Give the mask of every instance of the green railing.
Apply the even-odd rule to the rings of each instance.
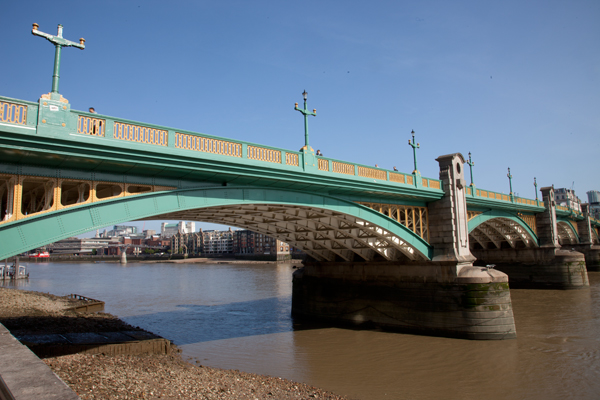
[[[149,124],[123,119],[114,118],[94,113],[70,110],[66,103],[57,107],[47,100],[41,100],[43,108],[42,112],[47,114],[48,118],[42,118],[38,126],[38,134],[50,133],[53,137],[64,133],[76,133],[83,136],[94,137],[95,140],[116,140],[137,144],[156,146],[158,151],[165,147],[198,154],[232,158],[232,163],[242,159],[246,162],[268,163],[272,166],[276,165],[287,169],[302,170],[318,174],[338,175],[344,178],[351,176],[397,185],[407,185],[418,189],[442,191],[442,184],[440,180],[332,159],[296,151],[291,151],[278,148]],[[0,122],[24,125],[27,120],[27,107],[30,114],[38,114],[38,104],[19,100],[0,97]],[[61,121],[66,120],[63,124],[51,123],[63,111],[68,114]],[[37,118],[32,120],[35,127]],[[31,110],[33,103],[36,110]],[[54,114],[50,111],[54,106]]]
[[[467,187],[467,195],[472,198],[476,198],[485,200],[490,201],[506,203],[510,203],[518,205],[534,207],[544,207],[544,202],[537,200],[524,198],[508,194],[501,193],[472,187]]]

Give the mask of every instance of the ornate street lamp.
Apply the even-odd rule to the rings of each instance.
[[[510,196],[513,196],[512,185],[512,175],[510,173],[510,168],[508,168],[508,172],[507,177],[509,178],[510,192]]]
[[[471,152],[468,153],[469,157],[469,161],[468,159],[467,163],[470,167],[470,174],[471,182],[470,186],[474,186],[473,182],[473,178],[472,167],[474,166],[474,162],[471,161]]]
[[[307,115],[316,116],[316,109],[314,109],[311,113],[307,108],[307,94],[308,94],[304,89],[304,92],[302,93],[304,101],[304,109],[302,109],[298,108],[298,103],[295,103],[295,110],[301,112],[304,116],[305,139],[305,145],[306,151],[309,151],[310,147],[309,146],[308,123]]]
[[[417,160],[416,151],[417,148],[420,148],[420,144],[415,142],[415,134],[414,130],[411,131],[412,137],[412,144],[410,139],[408,140],[408,144],[413,148],[414,168],[413,174],[418,174]]]
[[[538,199],[537,184],[536,177],[534,177],[534,186],[535,188],[536,202],[540,201]]]
[[[59,100],[59,94],[58,90],[59,86],[59,75],[61,51],[62,47],[76,47],[80,49],[85,49],[85,39],[81,38],[79,43],[77,43],[67,40],[62,37],[63,31],[63,27],[60,23],[58,26],[58,32],[56,36],[50,35],[37,30],[39,26],[37,23],[33,23],[32,34],[34,35],[43,37],[55,45],[55,53],[54,68],[52,84],[51,98],[54,100]]]

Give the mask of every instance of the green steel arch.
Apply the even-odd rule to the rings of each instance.
[[[557,217],[557,227],[559,242],[562,245],[573,244],[580,243],[580,238],[577,229],[573,225],[571,221],[565,218]]]
[[[338,199],[333,197],[281,189],[267,189],[259,187],[203,187],[134,195],[59,210],[5,224],[0,227],[0,260],[68,237],[78,235],[99,228],[134,220],[165,218],[191,220],[195,216],[204,217],[200,221],[220,222],[270,234],[306,251],[318,259],[331,260],[337,257],[351,261],[355,254],[369,261],[376,253],[389,260],[412,259],[431,259],[433,252],[432,246],[413,232],[396,221],[378,212],[350,201]]]
[[[535,233],[524,220],[513,214],[499,210],[490,210],[477,215],[468,221],[468,227],[469,235],[479,243],[490,242],[494,242],[497,247],[499,247],[498,240],[506,240],[513,248],[515,241],[522,241],[526,247],[539,247],[539,239]],[[495,227],[492,222],[496,223]]]

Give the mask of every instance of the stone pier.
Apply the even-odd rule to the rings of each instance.
[[[304,268],[294,273],[293,282],[292,313],[294,317],[346,324],[365,325],[406,332],[473,339],[506,339],[516,337],[507,275],[497,270],[473,266],[475,258],[470,251],[467,221],[464,172],[463,167],[465,160],[461,154],[453,154],[437,158],[440,166],[440,175],[445,193],[443,198],[428,205],[429,213],[430,242],[434,250],[432,261],[407,260],[403,263],[382,261],[378,262],[305,262]]]
[[[305,318],[329,322],[379,328],[411,333],[473,339],[506,339],[516,337],[516,333],[508,284],[508,277],[499,271],[476,267],[465,267],[455,276],[455,264],[430,262],[426,264],[398,265],[383,263],[307,263],[304,268],[294,273],[292,311],[295,318]]]
[[[585,218],[577,223],[577,229],[580,241],[580,243],[573,245],[568,245],[571,249],[584,254],[587,271],[600,271],[600,245],[594,245],[594,233],[592,229],[589,210],[589,204],[582,204],[582,212]]]
[[[563,249],[559,242],[555,208],[554,191],[553,187],[545,187],[541,189],[546,210],[536,215],[537,232],[540,248],[474,249],[473,253],[481,264],[495,264],[495,268],[505,273],[509,276],[511,287],[516,288],[565,289],[574,289],[589,287],[585,256],[572,246]]]

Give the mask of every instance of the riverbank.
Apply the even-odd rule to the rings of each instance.
[[[193,264],[198,263],[223,264],[271,264],[284,263],[301,264],[304,260],[298,259],[275,260],[265,259],[258,259],[255,257],[238,257],[234,258],[220,257],[197,257],[187,258],[176,256],[170,257],[166,255],[162,256],[146,255],[127,255],[127,263],[168,263],[185,264],[189,263]],[[51,263],[80,263],[84,262],[99,263],[120,263],[121,257],[116,255],[108,256],[104,255],[98,256],[71,256],[55,256],[44,258],[36,258],[23,256],[19,257],[20,264]],[[14,258],[10,258],[7,262],[14,263]]]
[[[45,363],[83,399],[274,399],[321,399],[342,400],[346,398],[303,384],[279,378],[228,370],[224,370],[191,364],[182,360],[175,346],[170,354],[121,355],[111,356],[99,354],[75,354],[44,359]],[[49,294],[12,289],[0,288],[0,321],[13,335],[22,334],[132,331],[141,329],[127,324],[116,317],[106,313],[78,314],[68,309],[73,306],[73,301]]]

